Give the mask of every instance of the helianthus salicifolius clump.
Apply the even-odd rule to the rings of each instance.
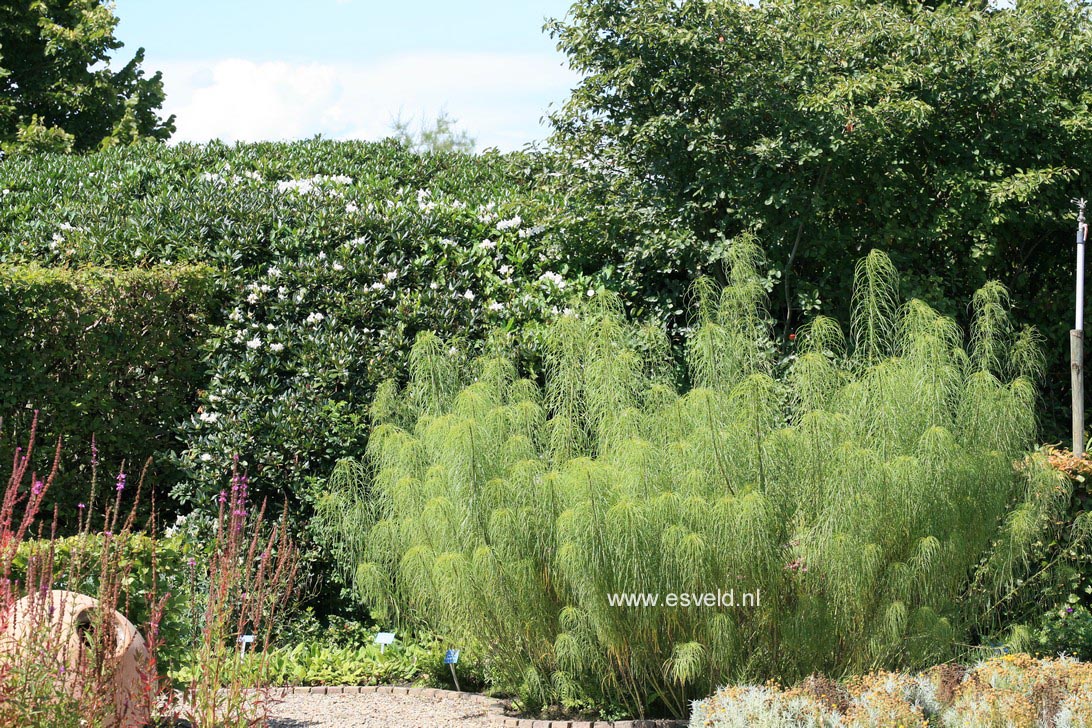
[[[439,337],[422,334],[415,347],[407,386],[385,385],[374,404],[368,468],[355,470],[357,488],[335,490],[325,502],[326,529],[344,534],[339,547],[361,597],[391,619],[425,626],[487,656],[498,687],[519,692],[526,705],[600,706],[634,715],[687,714],[689,701],[729,682],[924,665],[950,657],[987,625],[990,606],[1017,586],[1029,544],[1066,499],[1066,485],[1030,450],[1036,433],[1034,380],[1042,363],[1034,332],[1012,330],[1003,287],[990,283],[975,296],[971,336],[921,301],[899,302],[896,272],[883,254],[875,251],[859,263],[849,336],[831,319],[818,318],[801,333],[797,357],[782,374],[771,346],[755,241],[743,237],[731,249],[728,287],[696,286],[694,328],[685,353],[690,385],[675,386],[664,340],[625,321],[618,300],[604,291],[552,324],[543,385],[522,377],[499,346],[465,378]],[[736,606],[670,608],[666,595],[729,592],[736,594]],[[617,606],[618,594],[657,594],[658,606]],[[742,594],[761,595],[744,607]]]

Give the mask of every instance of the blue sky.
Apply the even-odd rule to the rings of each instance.
[[[163,70],[168,99],[163,111],[177,115],[178,141],[283,139],[304,138],[320,133],[333,138],[379,138],[387,134],[395,117],[429,120],[443,109],[478,140],[478,146],[514,149],[547,135],[539,121],[551,103],[560,105],[577,79],[542,28],[545,18],[564,16],[571,0],[481,0],[461,2],[432,0],[307,0],[190,0],[184,4],[152,0],[117,0],[118,36],[129,55],[142,45],[146,50],[146,70]]]

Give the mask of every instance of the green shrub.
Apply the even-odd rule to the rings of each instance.
[[[62,524],[75,523],[78,496],[85,493],[92,460],[92,437],[97,445],[98,457],[113,470],[127,457],[138,473],[146,457],[174,446],[171,425],[192,412],[207,375],[199,356],[199,345],[207,337],[209,317],[217,306],[218,292],[214,270],[202,265],[180,265],[131,270],[46,268],[33,266],[0,265],[0,412],[11,414],[4,422],[8,431],[26,432],[34,410],[39,410],[39,443],[63,436],[65,444],[60,476],[54,494]],[[175,474],[158,464],[158,481],[169,485]],[[10,451],[10,443],[2,440],[0,450]]]
[[[917,300],[900,305],[891,262],[875,251],[859,264],[849,344],[835,322],[821,318],[802,337],[799,356],[785,375],[776,378],[754,242],[744,238],[731,247],[731,284],[721,292],[700,285],[686,357],[694,389],[678,392],[669,382],[662,355],[641,356],[635,343],[651,337],[624,324],[616,300],[605,294],[554,323],[547,338],[545,389],[518,376],[503,348],[477,361],[467,387],[446,347],[434,334],[420,336],[411,358],[411,381],[402,393],[386,387],[374,405],[372,510],[364,509],[342,526],[351,532],[370,527],[363,560],[355,569],[357,585],[372,604],[403,612],[450,640],[481,645],[502,688],[519,691],[526,703],[624,705],[630,714],[687,713],[689,701],[734,678],[781,679],[931,663],[954,655],[985,621],[987,606],[1021,577],[1030,543],[1067,501],[1067,485],[1038,453],[1024,458],[1035,434],[1035,372],[1041,364],[1031,331],[1011,332],[1002,287],[988,284],[974,298],[975,318],[967,350],[959,327]],[[735,608],[668,608],[667,594],[735,592]],[[658,594],[661,607],[611,606],[615,594]],[[742,606],[743,594],[761,592],[759,605]]]
[[[1044,615],[1041,622],[1033,636],[1032,648],[1036,653],[1044,655],[1067,655],[1084,660],[1092,660],[1092,612],[1072,594],[1073,600]]]

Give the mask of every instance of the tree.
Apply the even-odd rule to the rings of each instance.
[[[801,309],[818,307],[846,320],[854,261],[869,247],[884,249],[903,272],[902,290],[966,321],[966,311],[958,304],[991,277],[1000,279],[1012,291],[1018,317],[1047,331],[1059,367],[1071,316],[1071,250],[1064,245],[1074,225],[1071,198],[1092,187],[1092,92],[1092,67],[1083,56],[1092,43],[1092,25],[1086,5],[1058,0],[1031,0],[998,10],[970,4],[860,3],[843,0],[765,0],[757,5],[735,0],[584,0],[550,30],[583,80],[554,120],[556,145],[579,164],[585,184],[598,191],[604,207],[618,210],[596,255],[617,258],[638,281],[643,268],[653,271],[639,295],[668,312],[684,308],[656,293],[684,291],[695,272],[714,263],[725,240],[755,230],[768,249],[776,315],[786,338],[806,319]]]
[[[112,54],[124,45],[113,36],[118,21],[111,4],[100,0],[15,0],[0,5],[0,142],[5,150],[80,151],[146,139],[166,140],[174,130],[173,115],[164,121],[158,114],[165,97],[160,72],[147,79],[142,69],[144,50],[140,48],[130,61],[117,70],[111,68]]]
[[[474,152],[476,142],[466,131],[456,129],[457,121],[442,110],[430,127],[422,123],[415,133],[411,128],[411,123],[399,117],[392,123],[393,137],[408,148],[418,153],[429,152],[460,152],[469,154]]]

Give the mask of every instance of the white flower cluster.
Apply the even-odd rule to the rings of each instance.
[[[430,212],[436,208],[437,206],[436,202],[431,199],[431,192],[427,190],[422,189],[417,191],[417,201],[419,209],[424,212]]]
[[[495,202],[490,202],[484,206],[479,206],[478,211],[478,221],[484,224],[490,224],[498,218],[498,215],[494,212],[495,206]]]
[[[308,178],[286,180],[278,181],[276,190],[281,193],[295,192],[299,194],[308,194],[321,192],[323,188],[331,184],[352,185],[353,178],[343,175],[315,175]]]
[[[522,224],[522,218],[518,215],[517,215],[509,219],[498,221],[495,228],[499,231],[503,231],[511,229],[518,229]]]
[[[325,317],[322,313],[318,312],[311,312],[305,320],[307,324],[316,325],[323,321]]]
[[[257,171],[245,171],[240,175],[237,174],[229,176],[219,173],[205,172],[200,175],[200,180],[222,187],[228,184],[239,184],[247,181],[264,182],[263,177]],[[230,167],[225,167],[225,172],[230,172]]]
[[[566,287],[566,283],[561,275],[550,271],[548,271],[539,277],[539,281],[551,284],[562,290]]]
[[[521,229],[518,231],[518,235],[521,239],[525,239],[533,237],[545,231],[545,226],[541,225],[537,225],[530,228]]]

